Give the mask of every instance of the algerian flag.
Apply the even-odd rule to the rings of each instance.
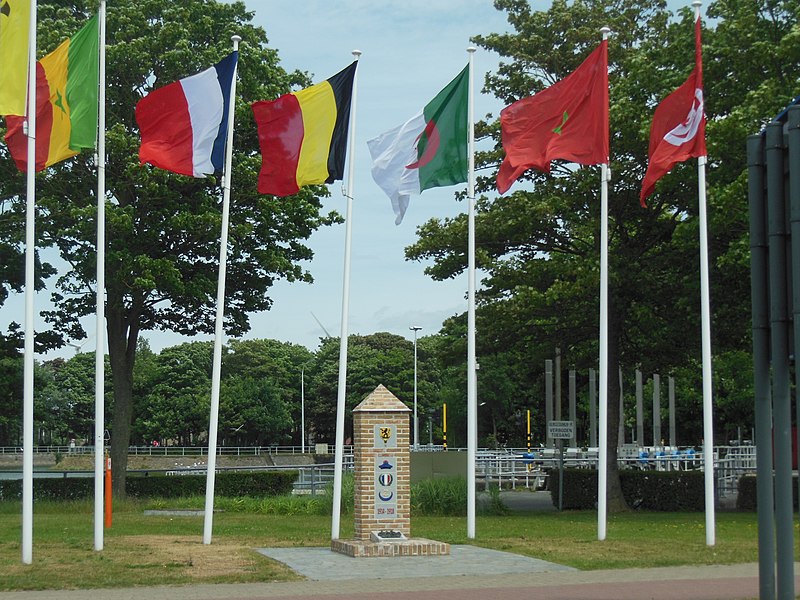
[[[373,161],[372,177],[390,198],[396,217],[395,224],[400,225],[408,206],[410,194],[420,194],[423,190],[466,182],[468,169],[468,67],[465,67],[422,111],[401,125],[369,141],[368,146]]]

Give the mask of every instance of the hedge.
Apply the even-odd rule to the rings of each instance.
[[[255,472],[221,472],[215,476],[215,495],[222,497],[258,497],[287,495],[291,493],[294,483],[298,477],[298,471],[259,471]],[[135,498],[144,498],[157,497],[168,498],[205,495],[206,475],[167,476],[163,475],[139,476],[129,475],[126,479],[126,491],[129,496]],[[73,500],[91,498],[94,494],[94,479],[91,477],[75,478],[35,478],[33,482],[34,486],[34,498],[41,500]],[[22,499],[22,480],[0,480],[0,500]]]
[[[747,511],[757,511],[757,476],[748,474],[739,478],[737,500],[736,506],[738,510]],[[798,508],[798,499],[797,474],[794,472],[792,485],[793,493],[793,506],[796,511]]]
[[[665,471],[620,470],[620,479],[624,498],[631,508],[655,511],[703,511],[705,505],[704,476],[701,471]],[[592,469],[564,469],[564,478],[563,509],[591,510],[596,508],[597,496],[597,471]],[[555,469],[549,471],[548,484],[554,506],[558,507],[559,487],[559,471]]]

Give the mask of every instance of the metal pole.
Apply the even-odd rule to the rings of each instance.
[[[670,376],[668,378],[668,399],[669,421],[669,443],[671,447],[677,446],[676,435],[675,395],[675,382],[674,377]]]
[[[411,326],[408,328],[414,332],[414,338],[413,342],[414,346],[414,377],[413,400],[413,415],[414,427],[413,446],[414,450],[417,450],[419,446],[419,441],[418,432],[419,428],[418,415],[417,388],[417,332],[423,328],[419,326]]]
[[[94,501],[94,551],[103,551],[105,518],[104,501],[108,495],[104,489],[104,483],[108,483],[104,473],[105,461],[105,410],[104,403],[105,389],[104,366],[105,340],[105,272],[105,161],[105,83],[106,77],[105,62],[106,0],[101,0],[98,18],[99,32],[98,47],[99,51],[98,120],[98,133],[97,152],[95,160],[97,167],[97,230],[96,253],[96,326],[95,337],[96,342],[95,357],[95,429],[94,442],[95,450],[94,473],[95,484]]]
[[[791,409],[789,352],[788,337],[789,331],[787,299],[787,240],[788,236],[786,214],[783,123],[769,123],[766,128],[766,143],[770,300],[771,348],[773,383],[773,438],[775,462],[775,518],[777,565],[777,600],[789,600],[794,598],[793,549],[793,511],[791,461]]]
[[[570,369],[568,376],[569,413],[569,418],[573,425],[573,436],[570,441],[571,447],[577,447],[577,430],[576,407],[576,373],[574,369]]]
[[[467,51],[469,56],[468,131],[469,129],[468,174],[468,310],[467,393],[467,447],[468,454],[467,463],[467,537],[474,540],[476,526],[475,522],[476,504],[475,471],[477,443],[477,372],[476,349],[476,325],[475,304],[476,282],[475,231],[475,193],[474,170],[474,93],[474,60],[475,47],[468,47]]]
[[[301,424],[301,453],[305,454],[306,450],[305,423],[304,408],[304,371],[305,365],[301,365],[301,370]]]
[[[553,439],[550,437],[548,423],[553,420],[553,361],[548,358],[545,362],[545,402],[546,432],[546,447],[549,448],[553,446]]]
[[[653,413],[652,417],[653,425],[653,446],[658,448],[661,444],[661,426],[660,403],[660,375],[654,373],[653,378]]]
[[[597,448],[597,392],[596,373],[594,369],[589,369],[589,409],[590,431],[590,447]]]
[[[223,199],[220,244],[215,330],[215,336],[212,366],[212,379],[208,443],[209,453],[207,467],[203,539],[204,545],[210,545],[212,537],[216,459],[221,369],[226,270],[232,169],[232,155],[236,86],[237,80],[235,67],[230,93],[223,181]],[[242,38],[235,34],[232,38],[234,52],[238,52],[238,45]]]
[[[23,478],[22,501],[22,538],[21,542],[22,560],[23,564],[32,564],[33,514],[33,458],[34,350],[34,340],[35,334],[34,321],[35,275],[35,175],[36,153],[36,38],[37,2],[30,2],[28,64],[27,152],[25,260],[25,307],[23,379]]]
[[[788,115],[788,145],[789,179],[793,272],[800,266],[800,106],[795,105],[789,108]],[[794,344],[795,356],[800,345],[800,276],[792,276],[793,286]],[[800,449],[800,401],[796,400],[796,422],[798,436],[797,445]],[[795,372],[796,382],[800,384],[800,371],[797,367],[797,360],[795,360]],[[800,463],[798,469],[798,497],[800,497]]]
[[[636,414],[637,436],[636,443],[641,447],[645,446],[644,433],[643,398],[643,386],[642,373],[640,369],[636,369],[635,375],[636,379]]]
[[[562,417],[562,404],[561,381],[561,351],[560,347],[557,347],[555,353],[555,370],[554,374],[555,388],[554,404],[555,410],[555,420],[560,421]]]
[[[340,533],[342,478],[344,447],[344,435],[346,400],[346,383],[349,321],[349,304],[351,261],[353,197],[354,182],[355,126],[358,70],[354,76],[348,137],[348,178],[346,190],[346,212],[345,247],[340,335],[339,367],[338,378],[334,466],[333,500],[331,530],[331,540],[339,539]],[[362,51],[352,50],[355,59],[359,60]]]

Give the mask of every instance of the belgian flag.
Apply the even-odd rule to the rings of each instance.
[[[252,107],[257,125],[262,159],[262,165],[258,179],[258,189],[260,193],[287,196],[297,193],[304,185],[327,183],[343,179],[352,92],[357,64],[355,60],[351,65],[325,81],[305,89],[282,96],[272,101],[261,101],[253,103]]]

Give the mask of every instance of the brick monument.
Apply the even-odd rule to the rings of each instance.
[[[411,538],[410,515],[410,427],[409,408],[383,386],[379,386],[354,409],[354,438],[355,504],[354,508],[355,540],[332,540],[332,550],[354,557],[401,556],[429,556],[449,554],[449,544],[418,538]]]

